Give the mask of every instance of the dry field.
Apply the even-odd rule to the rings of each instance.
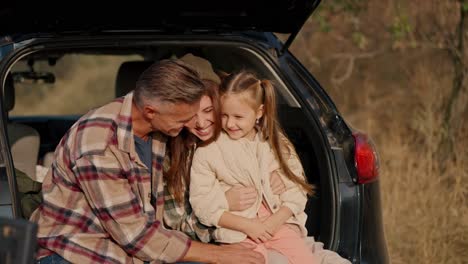
[[[372,137],[380,153],[381,167],[381,185],[385,233],[392,263],[468,263],[468,59],[468,46],[460,50],[461,66],[455,67],[452,52],[459,36],[468,42],[468,21],[464,22],[462,33],[458,35],[456,29],[460,20],[460,4],[455,1],[435,1],[429,0],[407,1],[324,1],[322,8],[309,20],[292,46],[293,53],[302,60],[330,94],[340,111],[353,126],[366,132]],[[454,90],[457,77],[461,84]]]

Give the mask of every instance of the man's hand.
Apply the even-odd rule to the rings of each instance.
[[[250,187],[234,186],[224,193],[228,202],[230,212],[231,211],[242,211],[252,206],[255,202],[257,198],[257,193],[255,188],[254,187]]]
[[[273,194],[278,195],[282,194],[285,190],[286,192],[286,187],[279,174],[278,173],[277,169],[276,171],[273,171],[270,175],[270,184]]]
[[[267,241],[272,239],[273,234],[269,233],[267,226],[258,219],[248,219],[247,223],[243,226],[242,231],[243,232],[251,239],[255,242],[258,243],[267,242]]]
[[[255,264],[259,263],[264,264],[265,260],[262,254],[253,250],[256,246],[251,244],[245,243],[238,243],[234,244],[225,244],[220,246],[221,250],[222,249],[226,251],[221,253],[229,255],[221,259],[219,263],[235,264],[242,263],[255,263]],[[239,251],[242,252],[243,253],[239,253]]]
[[[219,246],[192,241],[191,247],[183,259],[178,261],[189,261],[205,263],[228,264],[236,264],[240,263],[253,264],[264,264],[265,260],[262,254],[253,250],[256,246],[244,243],[228,245]]]

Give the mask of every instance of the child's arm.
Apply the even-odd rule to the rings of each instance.
[[[265,225],[267,226],[268,230],[271,234],[275,234],[279,227],[285,223],[290,217],[304,212],[307,201],[307,197],[305,191],[297,184],[288,179],[280,169],[272,171],[271,175],[279,176],[282,180],[285,186],[285,191],[279,194],[281,205],[280,209],[266,219],[263,219]],[[304,173],[302,165],[296,153],[293,149],[290,149],[290,153],[287,162],[289,169],[296,175],[304,178]]]
[[[258,219],[252,219],[236,215],[228,212],[224,212],[220,218],[219,222],[219,226],[230,229],[242,232],[244,233],[254,241],[257,243],[265,242],[272,239],[272,233],[269,233],[267,226]]]
[[[214,150],[212,149],[198,148],[194,154],[191,170],[190,188],[189,195],[190,203],[195,214],[202,224],[209,226],[215,226],[219,227],[218,223],[220,218],[223,213],[229,210],[229,206],[225,196],[225,193],[219,181],[216,177],[215,169],[212,163],[212,155],[214,154],[209,152]]]
[[[281,170],[277,170],[272,173],[278,173],[282,179],[286,187],[286,191],[280,194],[279,197],[281,202],[281,206],[289,208],[294,216],[295,216],[304,212],[307,201],[307,195],[300,185],[297,184],[288,179]],[[303,168],[299,158],[296,153],[292,148],[290,155],[287,161],[287,164],[292,172],[296,175],[305,180],[305,177]]]
[[[291,210],[287,207],[283,205],[280,209],[270,216],[263,220],[263,224],[264,224],[269,234],[273,235],[277,232],[281,225],[283,225],[293,214]]]

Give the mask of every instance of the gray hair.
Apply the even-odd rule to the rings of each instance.
[[[161,102],[176,103],[184,103],[191,104],[197,102],[201,98],[205,91],[204,85],[197,71],[187,64],[180,60],[174,59],[166,59],[154,63],[142,73],[136,83],[136,87],[134,91],[134,99],[137,106],[142,107],[146,104],[150,104],[155,99]]]

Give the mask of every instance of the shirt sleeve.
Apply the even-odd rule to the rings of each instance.
[[[211,234],[214,229],[213,227],[209,227],[200,223],[200,222],[193,211],[189,201],[188,193],[187,191],[183,202],[177,202],[174,196],[170,194],[167,187],[165,185],[164,210],[164,221],[165,225],[174,230],[178,230],[183,232],[194,240],[198,240],[207,243],[213,239]]]
[[[144,211],[141,199],[135,192],[129,182],[131,178],[135,179],[137,175],[124,175],[117,159],[111,150],[106,150],[103,155],[87,155],[77,159],[73,169],[82,190],[95,215],[99,218],[102,225],[116,243],[120,245],[127,253],[144,261],[160,260],[166,262],[176,262],[184,256],[190,247],[191,241],[186,235],[180,232],[165,229],[160,221],[154,220]]]
[[[225,194],[216,176],[215,172],[209,162],[209,155],[217,155],[213,153],[205,153],[207,149],[198,149],[194,154],[191,170],[190,195],[190,203],[194,211],[200,222],[208,226],[214,226],[219,227],[218,222],[223,213],[229,209],[228,203],[226,199]]]
[[[187,214],[184,220],[185,220],[182,226],[182,231],[184,232],[191,237],[192,237],[197,240],[200,240],[201,242],[208,243],[212,241],[212,231],[214,231],[214,227],[209,227],[201,223],[197,217],[196,216],[194,212],[190,212],[192,213]]]

